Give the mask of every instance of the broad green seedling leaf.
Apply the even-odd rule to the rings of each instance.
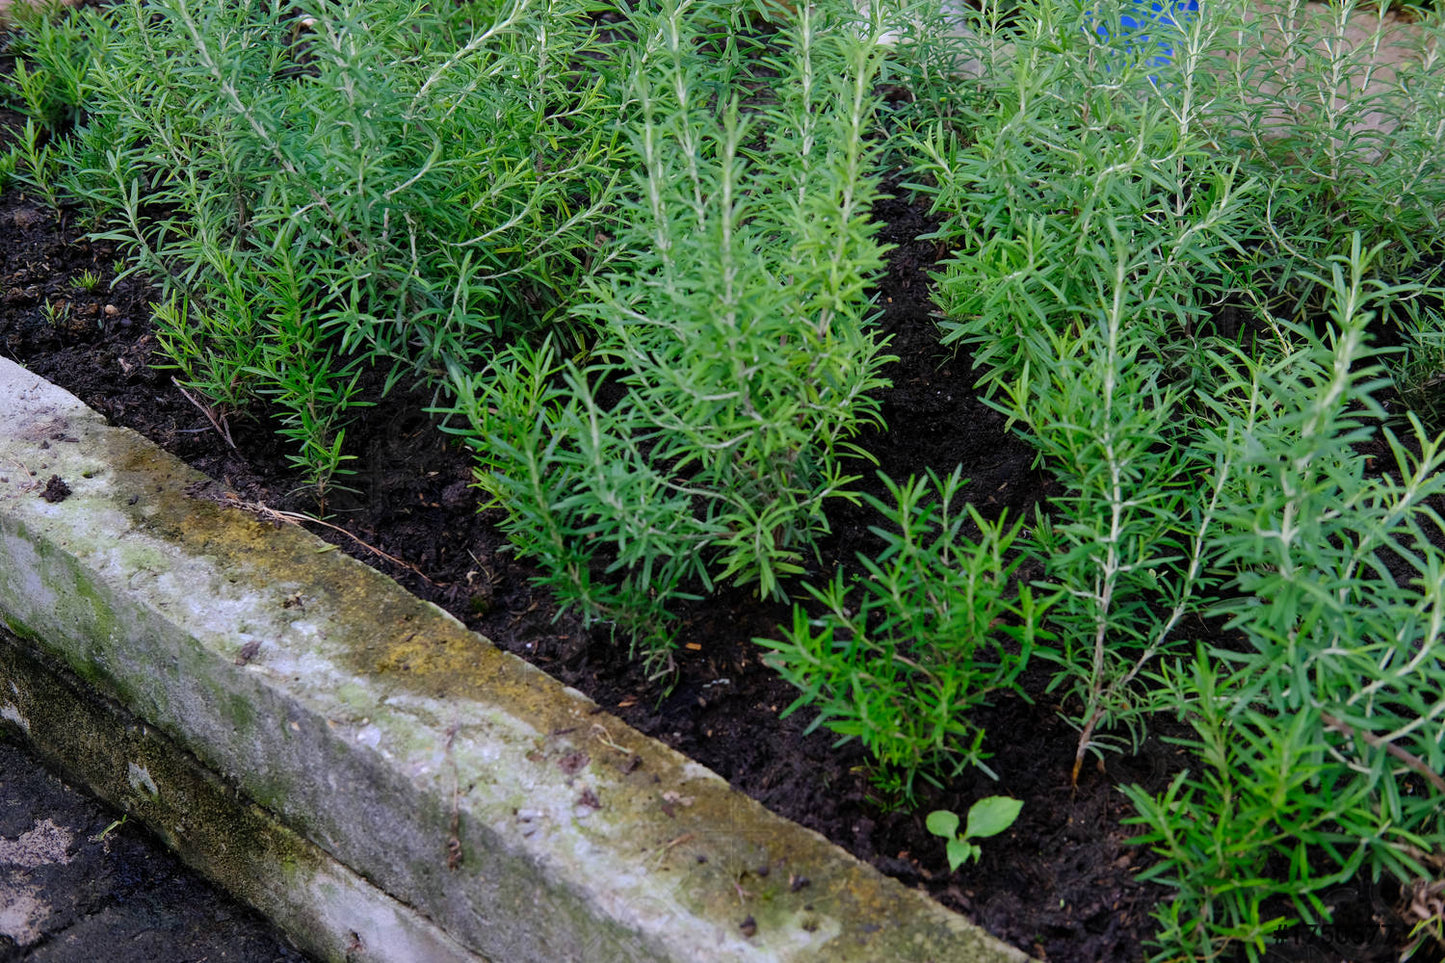
[[[965,838],[980,838],[993,836],[1007,829],[1016,819],[1022,807],[1022,801],[1004,796],[991,796],[978,801],[969,809],[967,827],[964,834]],[[954,817],[955,826],[958,820]]]
[[[951,872],[955,871],[964,863],[971,859],[978,859],[981,855],[981,848],[974,844],[962,839],[951,839],[947,845],[946,850]]]
[[[996,835],[1012,824],[1021,810],[1022,801],[1002,796],[992,796],[977,801],[970,807],[966,831],[958,835],[959,818],[955,813],[944,810],[933,811],[926,818],[926,827],[931,833],[947,840],[946,851],[951,870],[955,870],[968,860],[981,858],[981,848],[968,840]]]
[[[957,832],[960,822],[959,818],[955,813],[944,810],[938,810],[930,813],[926,820],[926,827],[930,833],[951,840]]]

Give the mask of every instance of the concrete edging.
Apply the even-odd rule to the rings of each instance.
[[[0,715],[68,762],[106,796],[144,817],[189,861],[264,911],[312,954],[333,960],[660,961],[1019,961],[1024,955],[727,786],[717,775],[630,728],[599,707],[302,530],[273,526],[207,497],[215,485],[130,431],[114,428],[68,393],[0,358],[0,620],[32,651],[0,659]],[[30,666],[56,661],[120,710],[57,708],[60,691]],[[124,728],[129,714],[141,724],[140,737],[76,730]]]
[[[435,926],[332,859],[225,784],[176,743],[111,701],[97,697],[81,679],[0,627],[0,679],[6,683],[0,714],[35,740],[35,747],[59,767],[69,782],[83,785],[113,806],[144,822],[190,865],[203,867],[212,879],[269,918],[289,920],[299,943],[322,957],[334,956],[335,934],[348,934],[347,948],[385,947],[388,959],[467,963],[479,959]],[[0,925],[26,951],[24,935]],[[62,904],[69,894],[41,892]],[[6,895],[0,883],[0,904]]]

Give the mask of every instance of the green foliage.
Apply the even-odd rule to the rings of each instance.
[[[869,133],[879,52],[874,25],[860,35],[830,7],[804,11],[777,37],[757,48],[715,38],[724,7],[667,4],[635,13],[627,29],[651,40],[626,59],[628,158],[637,174],[619,198],[616,238],[622,252],[607,272],[592,279],[578,312],[599,322],[599,337],[586,357],[563,361],[553,345],[512,347],[483,373],[458,372],[453,384],[478,457],[480,484],[513,514],[508,529],[518,549],[542,562],[547,583],[591,618],[610,621],[662,658],[670,642],[661,631],[669,602],[725,579],[780,597],[782,578],[799,573],[826,523],[821,507],[829,497],[850,497],[842,460],[859,428],[876,422],[883,346],[868,324],[867,284],[883,260],[866,215],[878,188]],[[763,71],[772,74],[769,97],[751,93]]]
[[[449,363],[484,362],[498,343],[557,325],[593,258],[594,234],[610,191],[616,103],[606,99],[604,82],[585,66],[597,42],[582,5],[521,0],[497,9],[405,2],[331,4],[310,14],[259,0],[213,5],[132,0],[113,9],[104,54],[86,80],[88,120],[77,133],[58,180],[62,192],[83,202],[105,238],[120,242],[137,269],[158,277],[176,318],[164,341],[187,386],[219,400],[271,407],[295,445],[294,459],[320,493],[345,461],[343,434],[360,374],[377,367],[389,385],[403,377],[441,383]]]
[[[19,154],[12,148],[0,155],[0,191],[6,190],[11,182],[15,178],[20,159]]]
[[[106,17],[92,10],[67,10],[56,4],[21,3],[12,10],[14,25],[5,35],[5,51],[16,58],[9,76],[0,80],[0,101],[25,117],[23,132],[0,165],[0,187],[13,178],[28,186],[51,207],[58,210],[65,200],[58,181],[66,158],[67,144],[53,142],[58,134],[68,131],[84,117],[85,81],[97,55],[98,39],[106,29]]]
[[[1205,354],[1218,333],[1216,306],[1235,297],[1259,266],[1259,207],[1266,189],[1211,143],[1205,115],[1217,96],[1220,26],[1203,23],[1191,34],[1174,37],[1175,61],[1165,69],[1103,44],[1088,17],[1114,17],[1118,10],[1106,4],[1095,13],[1053,4],[1025,4],[1008,26],[990,6],[973,15],[974,34],[956,39],[957,57],[989,66],[940,119],[918,126],[919,169],[944,221],[939,235],[957,248],[938,281],[944,341],[971,347],[984,390],[1032,442],[1065,491],[1034,524],[1029,548],[1061,595],[1050,616],[1061,644],[1053,687],[1065,689],[1069,716],[1080,731],[1075,776],[1086,752],[1114,743],[1111,731],[1124,726],[1137,741],[1145,718],[1161,704],[1137,684],[1139,670],[1175,644],[1177,627],[1204,608],[1218,579],[1205,565],[1222,477],[1210,454],[1191,446],[1193,394],[1211,390],[1215,377]]]
[[[1445,492],[1445,441],[1413,420],[1406,440],[1379,426],[1384,414],[1374,397],[1383,381],[1365,333],[1373,313],[1403,290],[1368,278],[1373,252],[1362,252],[1357,238],[1349,256],[1338,256],[1326,281],[1333,315],[1330,340],[1292,330],[1295,349],[1268,365],[1237,354],[1219,360],[1235,379],[1213,404],[1227,417],[1205,443],[1235,465],[1216,537],[1220,563],[1236,573],[1233,593],[1213,608],[1249,643],[1246,651],[1199,651],[1191,669],[1177,666],[1162,677],[1198,735],[1188,743],[1206,766],[1200,777],[1181,776],[1158,800],[1132,789],[1149,842],[1165,857],[1153,871],[1181,889],[1180,899],[1163,913],[1166,938],[1201,947],[1241,941],[1253,956],[1264,948],[1263,936],[1286,921],[1261,918],[1262,905],[1274,894],[1287,895],[1305,922],[1324,913],[1318,893],[1363,866],[1407,880],[1428,874],[1421,860],[1445,839],[1441,690],[1445,692],[1445,548],[1445,524],[1431,503]],[[1382,433],[1395,462],[1370,478],[1352,445]],[[1264,875],[1269,858],[1290,869],[1285,880]],[[1247,888],[1224,884],[1240,878],[1255,881]]]
[[[1080,314],[1072,328],[1060,333],[1035,328],[1022,342],[1041,367],[1026,367],[1004,391],[1008,404],[999,406],[1026,426],[1025,433],[1065,490],[1038,519],[1030,547],[1062,594],[1051,615],[1063,647],[1049,656],[1060,663],[1052,686],[1067,686],[1082,707],[1076,721],[1081,733],[1074,765],[1076,779],[1085,752],[1105,744],[1100,730],[1126,725],[1138,740],[1141,719],[1159,706],[1133,684],[1139,668],[1176,641],[1172,635],[1183,618],[1202,609],[1219,577],[1205,568],[1209,537],[1220,507],[1220,487],[1229,477],[1229,466],[1190,444],[1185,385],[1168,383],[1164,367],[1149,353],[1154,339],[1124,311],[1137,253],[1131,250],[1111,223],[1116,261],[1113,283],[1099,288],[1100,307]],[[1108,249],[1094,249],[1093,260],[1101,262]]]
[[[1433,303],[1408,302],[1400,353],[1388,365],[1394,385],[1407,409],[1416,414],[1431,431],[1445,430],[1445,311],[1437,300]]]
[[[1245,168],[1269,185],[1269,202],[1260,216],[1279,273],[1277,309],[1303,306],[1320,311],[1321,303],[1302,297],[1311,287],[1300,272],[1319,272],[1350,231],[1361,233],[1366,249],[1388,242],[1378,268],[1386,276],[1412,275],[1426,281],[1425,271],[1437,270],[1445,242],[1441,229],[1445,208],[1445,157],[1439,148],[1445,103],[1436,44],[1442,32],[1439,11],[1423,13],[1415,30],[1404,30],[1391,18],[1389,2],[1348,1],[1323,5],[1272,1],[1251,17],[1249,7],[1226,3],[1212,18],[1229,29],[1216,47],[1228,55],[1220,65],[1221,91],[1206,113],[1210,133],[1225,154],[1240,157]],[[1388,61],[1408,55],[1398,66]]]
[[[780,579],[802,572],[803,554],[826,527],[820,506],[848,489],[837,456],[863,424],[876,424],[881,344],[867,325],[867,284],[882,266],[882,248],[867,215],[877,191],[872,152],[866,142],[875,104],[872,87],[881,54],[873,37],[860,39],[823,9],[804,9],[773,51],[747,69],[777,71],[776,100],[743,112],[743,69],[688,53],[700,45],[680,11],[664,9],[657,22],[642,26],[669,38],[666,47],[633,66],[630,79],[638,127],[631,146],[641,171],[638,192],[624,195],[618,240],[629,255],[621,267],[592,285],[595,300],[585,308],[604,324],[591,382],[615,377],[628,390],[614,416],[626,432],[651,439],[649,457],[704,500],[703,519],[718,535],[717,577],[757,586],[762,595],[780,596]],[[715,101],[696,92],[720,89]]]
[[[3,93],[27,124],[0,170],[55,207],[70,206],[162,286],[155,333],[178,377],[220,428],[243,413],[272,416],[305,483],[323,498],[347,472],[346,428],[369,383],[428,385],[476,458],[478,483],[506,513],[505,531],[563,603],[631,640],[658,671],[667,669],[677,604],[726,580],[775,599],[814,562],[830,499],[853,498],[854,437],[879,423],[886,341],[871,325],[870,288],[886,253],[867,217],[884,169],[905,170],[934,201],[947,258],[936,285],[944,342],[971,350],[985,394],[1033,444],[1059,489],[1027,523],[986,518],[964,501],[961,471],[888,485],[890,501],[868,497],[883,550],[810,594],[766,656],[841,740],[859,739],[879,763],[874,778],[904,795],[988,760],[974,708],[1017,685],[1034,654],[1053,663],[1052,693],[1077,731],[1074,777],[1087,753],[1137,740],[1159,711],[1185,719],[1196,764],[1158,795],[1129,787],[1156,877],[1178,893],[1158,910],[1160,959],[1257,958],[1283,927],[1327,916],[1323,889],[1362,871],[1433,887],[1445,841],[1442,448],[1445,89],[1431,45],[1445,38],[1439,15],[1421,13],[1419,62],[1381,71],[1369,59],[1391,40],[1385,7],[1218,0],[1170,37],[1172,63],[1109,43],[1092,27],[1120,15],[1121,3],[983,2],[951,30],[938,7],[865,15],[841,0],[757,13],[715,0],[650,0],[601,21],[582,0],[450,4],[346,0],[302,10],[274,0],[126,0],[102,12],[32,18],[10,42],[20,64]],[[1018,814],[1016,802],[980,801],[961,835],[955,814],[930,815],[955,868]],[[1408,410],[1389,418],[1383,387],[1391,378]],[[1390,455],[1366,472],[1360,446]]]
[[[998,691],[1012,690],[1032,654],[1052,598],[1037,599],[1014,575],[1023,558],[1014,547],[1023,526],[987,521],[960,497],[964,484],[957,468],[948,478],[911,479],[902,486],[885,477],[894,504],[864,496],[889,524],[872,528],[885,545],[876,558],[859,558],[866,576],[851,585],[841,572],[826,588],[807,587],[826,611],[812,620],[803,605],[795,605],[793,626],[781,640],[755,640],[772,651],[766,660],[802,692],[784,715],[808,704],[819,711],[811,726],[825,725],[845,740],[859,739],[882,766],[881,779],[895,773],[904,796],[912,798],[916,775],[935,783],[940,775],[953,776],[972,764],[985,769],[984,730],[969,718],[969,711]]]
[[[1135,841],[1152,843],[1164,858],[1140,875],[1176,887],[1180,896],[1155,908],[1162,926],[1156,938],[1169,958],[1214,959],[1224,945],[1242,945],[1253,960],[1267,945],[1269,936],[1290,925],[1288,917],[1266,915],[1265,900],[1285,895],[1303,920],[1314,921],[1326,914],[1318,893],[1351,877],[1361,865],[1366,850],[1359,844],[1388,830],[1385,820],[1372,819],[1367,782],[1358,779],[1336,783],[1321,760],[1323,745],[1316,740],[1322,724],[1317,711],[1277,717],[1249,709],[1216,676],[1217,661],[1201,650],[1192,665],[1192,677],[1176,677],[1175,697],[1191,707],[1190,721],[1199,738],[1182,742],[1201,757],[1202,774],[1180,773],[1164,792],[1154,797],[1133,785],[1123,789],[1152,830]],[[1271,871],[1271,860],[1289,868],[1284,880]]]
[[[55,149],[48,143],[45,135],[32,119],[27,119],[17,142],[12,145],[10,152],[12,177],[33,189],[53,210],[59,210],[63,202],[56,183],[58,166]]]
[[[1137,740],[1153,713],[1172,710],[1189,721],[1202,768],[1157,797],[1129,790],[1162,861],[1151,874],[1180,892],[1160,909],[1160,959],[1214,959],[1238,946],[1254,958],[1281,927],[1328,914],[1320,892],[1359,871],[1431,880],[1430,853],[1445,844],[1440,645],[1434,618],[1441,586],[1440,440],[1408,411],[1403,438],[1389,432],[1379,392],[1391,362],[1404,400],[1430,414],[1437,364],[1445,180],[1437,61],[1430,56],[1383,84],[1366,61],[1387,30],[1381,13],[1345,5],[1321,21],[1298,4],[1247,17],[1245,7],[1214,3],[1175,43],[1173,64],[1144,66],[1104,47],[1067,7],[1028,3],[1008,26],[985,10],[974,16],[975,35],[955,41],[960,57],[991,65],[930,120],[913,111],[921,179],[945,220],[939,239],[957,248],[938,283],[945,339],[972,347],[988,397],[1020,427],[1063,488],[1020,544],[1046,571],[1046,587],[1061,592],[1044,625],[1060,639],[1054,685],[1080,734],[1076,759],[1116,742],[1120,726]],[[1209,618],[1225,621],[1234,641],[1186,657]],[[1368,476],[1358,446],[1379,440],[1393,453]],[[1391,327],[1406,346],[1398,360],[1368,345]],[[1367,39],[1345,42],[1345,20],[1352,15]],[[1389,137],[1364,124],[1372,116],[1397,127]],[[1422,43],[1442,35],[1438,19],[1426,20]],[[1268,911],[1277,896],[1290,901],[1291,916]]]
[[[83,116],[85,81],[105,26],[104,16],[91,10],[65,10],[57,3],[37,3],[21,2],[10,10],[15,25],[6,37],[6,51],[16,59],[9,77],[0,80],[0,101],[34,121],[39,129],[46,132],[68,129]]]
[[[981,12],[972,17],[977,36],[961,39],[959,56],[992,66],[977,81],[973,96],[917,135],[921,174],[945,223],[938,233],[957,249],[938,282],[944,342],[969,346],[991,392],[1028,370],[1044,377],[1054,360],[1049,333],[1068,335],[1080,313],[1106,309],[1120,318],[1170,371],[1190,375],[1200,338],[1212,331],[1211,306],[1225,299],[1236,282],[1228,261],[1256,242],[1255,198],[1261,188],[1210,141],[1202,125],[1213,92],[1203,38],[1181,44],[1165,85],[1154,82],[1160,68],[1129,61],[1102,44],[1081,7],[1044,3],[1026,5],[1027,18],[1017,28],[1000,27]]]
[[[463,435],[477,454],[479,484],[507,514],[503,526],[513,544],[540,567],[542,581],[565,607],[577,608],[588,620],[611,623],[629,642],[641,645],[655,671],[667,669],[671,644],[667,605],[683,596],[685,579],[706,580],[702,551],[715,533],[693,515],[690,494],[649,466],[636,436],[603,429],[616,425],[593,397],[577,368],[560,363],[549,341],[536,350],[522,343],[506,351],[481,373],[455,376],[456,408],[466,419]]]
[[[957,832],[961,820],[954,812],[937,810],[930,813],[926,820],[926,827],[930,833],[947,840],[947,856],[951,870],[955,871],[970,859],[977,860],[983,851],[973,840],[997,835],[1013,824],[1022,808],[1022,801],[1003,796],[991,796],[980,799],[971,805],[967,814],[966,827],[962,833]]]
[[[78,290],[89,293],[95,293],[99,288],[102,280],[99,274],[89,269],[85,269],[82,273],[72,279],[72,285]]]
[[[70,316],[70,310],[67,302],[57,302],[47,299],[42,305],[40,315],[50,327],[58,327],[66,322]]]
[[[946,46],[954,62],[974,64],[977,76],[960,85],[919,68],[916,100],[908,118],[922,160],[916,168],[945,222],[939,235],[957,249],[939,284],[945,339],[973,347],[991,387],[1016,374],[1029,355],[1019,342],[1033,326],[1066,327],[1077,308],[1093,305],[1114,274],[1111,223],[1135,254],[1122,308],[1133,324],[1149,326],[1172,377],[1198,377],[1200,339],[1218,330],[1221,305],[1268,312],[1301,321],[1323,309],[1316,287],[1304,274],[1320,271],[1353,230],[1368,247],[1391,241],[1381,271],[1427,281],[1445,258],[1445,183],[1439,146],[1445,110],[1432,43],[1441,31],[1439,15],[1427,15],[1412,32],[1401,32],[1382,5],[1224,2],[1205,4],[1202,16],[1170,38],[1176,56],[1167,67],[1135,62],[1088,29],[1090,19],[1117,16],[1117,6],[1025,3],[1008,19],[990,3],[964,16],[971,33],[923,47]],[[1380,68],[1373,59],[1414,51],[1415,58]]]

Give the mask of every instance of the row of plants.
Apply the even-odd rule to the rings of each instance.
[[[797,602],[792,623],[759,643],[820,724],[870,749],[879,783],[905,801],[989,758],[974,712],[1042,660],[1079,739],[1073,778],[1090,753],[1130,750],[1164,714],[1187,723],[1192,766],[1158,794],[1126,786],[1155,877],[1178,892],[1157,910],[1159,959],[1212,959],[1238,948],[1255,960],[1282,928],[1328,915],[1321,894],[1344,878],[1387,874],[1423,892],[1445,880],[1445,479],[1439,420],[1445,376],[1445,85],[1438,65],[1439,17],[1419,13],[1420,56],[1382,75],[1373,58],[1388,40],[1386,9],[1223,0],[1146,38],[1125,28],[1129,5],[1036,0],[963,11],[825,2],[797,8],[666,0],[602,7],[566,0],[462,3],[339,0],[311,9],[260,1],[127,0],[102,10],[25,18],[6,95],[28,122],[4,169],[41,199],[75,208],[160,286],[157,336],[180,385],[204,398],[213,419],[272,416],[317,500],[350,477],[345,428],[372,386],[425,385],[444,426],[475,452],[478,485],[506,514],[506,533],[558,598],[666,673],[678,604],[725,581]],[[1064,493],[1027,518],[988,517],[973,506],[961,466],[884,482],[887,499],[857,492],[869,460],[852,439],[880,422],[888,343],[874,325],[870,289],[888,254],[868,216],[886,175],[932,203],[950,257],[934,286],[943,343],[968,350],[983,375],[977,388],[1028,438]],[[878,554],[820,581],[816,554],[831,502],[863,499],[877,515]],[[992,800],[963,834],[943,815],[928,821],[960,863],[1018,810]],[[1418,943],[1445,941],[1439,914],[1418,918]]]
[[[1156,797],[1127,786],[1143,836],[1162,858],[1147,872],[1180,894],[1157,911],[1165,954],[1208,959],[1237,944],[1253,959],[1291,918],[1313,923],[1326,913],[1320,893],[1361,871],[1426,885],[1442,875],[1445,653],[1431,618],[1441,591],[1440,425],[1384,403],[1391,376],[1427,418],[1412,380],[1441,330],[1442,211],[1440,78],[1429,53],[1378,90],[1369,87],[1375,48],[1343,42],[1350,18],[1375,20],[1381,45],[1385,11],[1288,5],[1209,10],[1173,39],[1173,64],[1122,64],[1066,6],[1040,5],[1027,27],[1040,42],[1006,49],[999,30],[978,30],[984,100],[964,108],[967,121],[933,125],[921,142],[937,205],[961,251],[938,282],[945,340],[969,344],[988,372],[982,387],[1031,440],[1066,491],[1036,521],[1025,551],[1045,566],[1055,683],[1079,733],[1075,772],[1088,752],[1136,742],[1151,716],[1168,711],[1190,724],[1193,766]],[[1391,461],[1368,472],[1359,445],[1384,438]],[[1206,645],[1181,627],[1223,623],[1227,644]]]

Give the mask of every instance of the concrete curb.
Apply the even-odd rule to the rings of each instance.
[[[37,740],[37,746],[63,769],[69,781],[82,783],[107,802],[144,822],[190,865],[203,867],[215,881],[269,918],[290,920],[309,953],[335,959],[335,934],[347,933],[349,947],[385,947],[390,960],[420,960],[471,963],[479,959],[411,909],[386,895],[234,791],[172,741],[109,700],[100,699],[80,680],[0,627],[0,680],[7,684],[0,705],[6,719]]]
[[[0,713],[42,747],[65,758],[87,751],[96,789],[150,821],[192,863],[264,911],[311,953],[334,960],[660,961],[1018,961],[1025,956],[732,789],[713,773],[631,729],[593,704],[302,530],[276,527],[211,497],[217,486],[131,432],[111,427],[71,395],[0,358],[0,618],[32,653],[0,661]],[[59,708],[58,690],[22,662],[57,661],[124,712]],[[161,733],[150,742],[115,737],[127,714]]]

